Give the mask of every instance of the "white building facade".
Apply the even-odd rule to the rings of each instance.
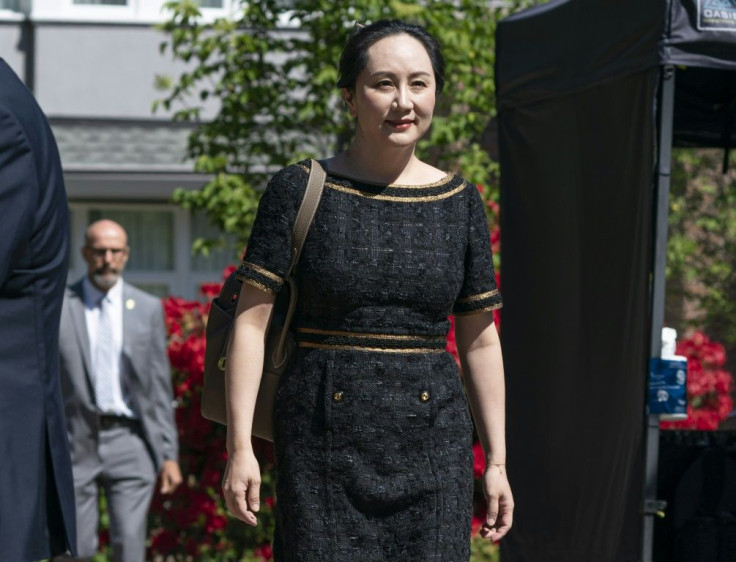
[[[191,298],[197,297],[199,283],[220,280],[222,268],[238,259],[231,251],[204,257],[191,255],[192,240],[213,233],[208,221],[170,202],[174,188],[198,189],[207,179],[192,172],[192,162],[184,159],[189,126],[172,123],[166,111],[152,112],[152,103],[165,95],[155,87],[157,75],[177,77],[185,67],[159,52],[159,45],[166,37],[153,26],[167,18],[162,10],[165,0],[0,0],[0,54],[32,91],[48,117],[60,149],[72,219],[72,242],[70,280],[80,277],[86,270],[79,251],[87,224],[99,218],[110,218],[121,223],[129,233],[131,256],[125,276],[132,283],[161,296],[170,294]],[[210,19],[230,15],[233,0],[200,0],[204,17]],[[203,116],[212,115],[215,107],[209,106]]]

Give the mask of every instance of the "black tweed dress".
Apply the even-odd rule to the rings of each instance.
[[[468,560],[473,482],[472,425],[457,366],[445,349],[449,314],[469,314],[501,307],[501,298],[495,283],[488,229],[478,189],[454,174],[428,186],[372,185],[328,173],[323,198],[307,238],[296,276],[299,290],[298,312],[293,325],[300,349],[278,389],[275,415],[277,479],[277,527],[273,550],[277,561],[387,561],[448,562]],[[272,178],[262,199],[245,257],[246,281],[267,291],[278,293],[288,267],[291,229],[307,183],[309,160],[283,169]]]

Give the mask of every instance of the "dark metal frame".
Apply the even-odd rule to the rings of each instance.
[[[650,358],[659,357],[661,353],[661,330],[664,324],[666,258],[668,230],[669,198],[672,148],[673,138],[673,118],[675,87],[675,68],[671,65],[661,66],[658,101],[656,110],[657,128],[657,162],[653,184],[655,188],[653,206],[654,217],[653,248],[650,284]],[[648,408],[645,404],[645,466],[642,510],[643,514],[643,529],[641,562],[652,562],[654,526],[655,516],[662,516],[665,504],[657,498],[657,478],[659,447],[659,416],[649,414]]]

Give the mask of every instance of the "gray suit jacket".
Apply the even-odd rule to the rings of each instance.
[[[178,440],[173,414],[170,364],[167,359],[163,310],[160,300],[126,283],[123,286],[123,353],[123,359],[127,364],[128,386],[135,411],[140,415],[143,434],[157,471],[161,468],[163,460],[178,460]],[[62,309],[60,331],[60,373],[72,462],[73,466],[82,466],[98,448],[99,419],[95,404],[91,368],[91,352],[86,324],[82,280],[67,288]]]

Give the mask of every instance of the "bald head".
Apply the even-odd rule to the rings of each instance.
[[[85,233],[85,244],[89,247],[91,242],[93,243],[95,239],[108,238],[113,238],[122,239],[123,246],[127,246],[127,234],[123,227],[114,221],[107,219],[101,219],[89,225]]]
[[[118,282],[127,262],[129,255],[126,232],[119,224],[111,220],[103,219],[90,224],[85,233],[85,245],[82,249],[82,254],[88,266],[88,276],[93,285],[105,293]]]

